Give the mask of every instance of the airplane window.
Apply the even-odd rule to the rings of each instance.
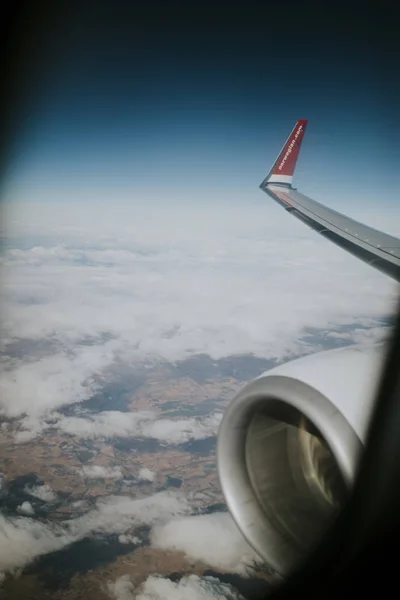
[[[295,11],[285,14],[285,42],[282,46],[281,9],[268,8],[268,32],[262,14],[233,7],[229,14],[215,7],[102,0],[96,3],[49,3],[16,11],[6,55],[10,65],[3,103],[6,113],[1,164],[0,346],[0,592],[5,598],[127,600],[214,599],[257,600],[265,597],[302,562],[347,503],[363,452],[381,368],[396,309],[400,276],[400,219],[396,175],[386,151],[388,123],[381,86],[382,73],[369,38],[347,23],[315,13],[325,25],[317,28]]]

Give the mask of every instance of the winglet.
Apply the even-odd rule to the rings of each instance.
[[[281,184],[291,187],[294,172],[304,134],[308,121],[306,120],[298,120],[267,176],[260,185],[261,188],[265,187],[268,183]]]

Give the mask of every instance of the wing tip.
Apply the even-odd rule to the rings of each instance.
[[[292,187],[292,181],[300,150],[305,131],[308,123],[308,119],[298,119],[283,147],[272,166],[267,176],[262,182],[259,187],[264,188],[268,183],[272,183]]]

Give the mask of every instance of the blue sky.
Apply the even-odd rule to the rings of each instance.
[[[310,119],[294,183],[303,191],[333,204],[345,201],[374,203],[378,195],[394,205],[393,194],[381,193],[397,183],[390,155],[391,143],[384,88],[380,79],[378,59],[373,44],[343,23],[335,23],[329,13],[318,15],[326,24],[299,23],[296,10],[285,22],[284,32],[238,10],[227,16],[200,10],[197,19],[163,10],[138,12],[122,2],[99,4],[63,21],[61,29],[42,38],[43,50],[32,69],[25,110],[9,165],[5,199],[16,201],[40,200],[58,202],[74,199],[89,203],[112,192],[114,201],[131,193],[134,200],[152,192],[162,202],[191,191],[197,200],[202,194],[217,200],[234,192],[254,199],[262,193],[257,188],[298,117]]]

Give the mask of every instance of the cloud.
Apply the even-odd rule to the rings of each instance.
[[[255,564],[260,562],[260,558],[250,547],[244,539],[228,513],[213,513],[208,515],[199,515],[176,518],[164,524],[155,525],[152,530],[151,537],[152,546],[168,550],[176,550],[184,552],[192,559],[201,561],[219,570],[247,574]]]
[[[115,207],[112,214],[102,208],[104,224],[87,208],[70,206],[71,234],[65,231],[63,208],[49,208],[54,220],[49,223],[43,212],[39,212],[36,238],[42,236],[43,244],[24,249],[17,248],[6,251],[3,261],[3,272],[8,284],[3,294],[8,321],[3,326],[6,337],[44,338],[54,335],[60,341],[76,342],[85,335],[96,336],[104,330],[118,337],[120,348],[125,344],[136,350],[138,357],[154,354],[172,361],[202,351],[216,358],[230,354],[251,352],[268,357],[284,357],[290,350],[299,351],[297,342],[305,326],[325,327],[327,323],[347,323],[363,316],[376,317],[388,311],[397,289],[391,281],[329,243],[267,203],[252,207],[231,207],[225,212],[218,206],[204,210],[186,207],[172,219],[163,212],[140,210],[130,211],[125,207]],[[21,209],[17,216],[19,235],[32,229]],[[47,246],[46,239],[50,232],[61,239],[59,245]]]
[[[394,312],[399,286],[304,227],[266,199],[258,203],[237,205],[216,203],[207,205],[121,206],[117,202],[91,207],[80,204],[8,207],[7,244],[0,258],[2,319],[0,325],[1,352],[0,414],[20,419],[17,441],[26,441],[50,427],[84,438],[127,437],[146,437],[173,444],[217,434],[220,414],[198,419],[160,419],[156,412],[130,412],[107,411],[70,417],[60,413],[60,407],[85,401],[102,388],[106,371],[117,362],[131,365],[150,360],[176,361],[203,352],[215,359],[245,353],[281,360],[310,351],[310,341],[302,338],[308,327],[333,334],[345,326],[348,337],[336,338],[343,342],[358,341],[362,336],[376,339],[388,330],[381,320]],[[111,497],[97,501],[94,509],[57,527],[25,517],[0,520],[0,569],[6,570],[22,566],[41,554],[56,550],[88,535],[103,532],[124,535],[139,524],[153,525],[152,542],[156,547],[180,550],[221,570],[244,573],[257,559],[227,514],[192,516],[194,503],[183,496],[166,492],[146,498]],[[156,583],[168,587],[178,596],[180,583]]]
[[[69,521],[65,521],[64,525],[71,534],[80,538],[95,532],[112,533],[124,533],[133,527],[140,525],[150,525],[158,521],[163,522],[175,516],[190,514],[192,506],[188,499],[182,494],[170,492],[161,492],[148,497],[137,499],[126,496],[111,496],[97,501],[95,509],[81,516]]]
[[[26,501],[21,504],[21,505],[17,507],[17,511],[23,514],[28,515],[33,515],[35,511],[34,510],[30,502]]]
[[[392,331],[391,327],[380,326],[382,327],[360,328],[355,328],[350,332],[333,331],[326,334],[328,338],[337,339],[341,341],[347,341],[353,344],[367,344],[385,342],[389,339]]]
[[[41,486],[32,486],[34,487],[25,486],[24,491],[32,496],[42,500],[46,502],[51,502],[56,501],[57,497],[55,493],[50,486],[46,484]]]
[[[200,577],[196,575],[192,575],[182,578],[177,582],[157,576],[150,576],[141,587],[136,596],[129,596],[138,600],[225,600],[244,600],[243,596],[229,584],[223,583],[214,577]],[[123,600],[129,600],[128,596],[126,597],[119,597]]]
[[[146,481],[153,482],[155,478],[155,472],[154,472],[147,468],[143,468],[139,470],[138,479],[141,481]]]
[[[44,554],[58,550],[73,542],[74,538],[65,529],[54,524],[50,526],[27,517],[6,518],[0,514],[0,570],[6,572],[22,567],[31,562],[36,558]]]
[[[157,419],[157,413],[149,411],[135,412],[105,411],[83,417],[67,417],[54,413],[51,425],[41,424],[35,421],[23,419],[20,424],[27,430],[18,432],[15,440],[21,443],[29,440],[36,435],[43,432],[46,427],[55,428],[68,434],[87,439],[100,439],[116,437],[139,437],[152,438],[167,444],[179,444],[190,440],[203,439],[216,435],[222,418],[222,413],[217,412],[202,418],[178,419],[174,420],[166,419]]]
[[[15,443],[25,443],[30,441],[42,432],[42,426],[39,421],[35,420],[30,422],[23,420],[23,427],[27,428],[21,431],[17,431],[14,435]]]
[[[8,360],[3,358],[3,374],[0,383],[0,410],[9,417],[15,417],[23,414],[39,416],[44,415],[66,404],[80,402],[90,397],[99,387],[99,383],[95,379],[113,359],[117,346],[112,340],[102,345],[98,346],[75,348],[68,351],[59,352],[47,357],[41,357],[37,360],[30,356],[27,361],[20,359]]]
[[[201,577],[194,575],[183,577],[177,582],[158,576],[150,576],[136,591],[128,575],[121,576],[114,582],[108,582],[107,587],[110,597],[114,600],[224,600],[244,600],[242,595],[230,585],[223,583],[214,577]]]
[[[91,479],[96,478],[114,479],[117,480],[123,478],[123,473],[119,467],[105,467],[97,465],[87,465],[89,466],[84,466],[79,470],[82,477]]]
[[[130,600],[134,599],[134,587],[128,575],[124,575],[117,578],[116,582],[108,582],[107,587],[110,597],[114,600]]]
[[[190,440],[197,439],[203,439],[217,434],[220,423],[222,419],[222,413],[215,413],[202,419],[182,419],[178,420],[160,419],[148,422],[143,425],[141,435],[147,437],[154,438],[167,443],[176,444],[183,443]]]
[[[367,319],[378,336],[382,318],[393,312],[398,292],[397,284],[332,245],[283,213],[272,203],[265,201],[251,205],[218,203],[198,206],[139,206],[119,205],[85,206],[81,204],[8,206],[5,233],[9,241],[1,259],[2,346],[0,396],[0,411],[8,417],[24,417],[31,425],[18,433],[18,441],[26,441],[40,430],[43,419],[62,406],[87,400],[101,387],[104,371],[117,362],[129,364],[150,359],[177,360],[203,352],[216,359],[229,355],[250,353],[267,358],[283,359],[310,351],[310,341],[301,338],[308,327],[335,332],[338,327],[347,326],[351,341],[352,331]],[[167,441],[184,438],[186,425],[152,421],[144,427],[143,435]],[[187,439],[199,439],[193,422]],[[12,344],[19,344],[17,355],[7,352]]]
[[[118,539],[119,543],[124,544],[140,544],[141,542],[140,538],[139,537],[127,534],[119,534]]]
[[[75,435],[79,437],[93,439],[97,438],[122,437],[131,437],[135,435],[139,435],[143,430],[142,423],[146,423],[157,418],[157,413],[149,411],[141,411],[125,413],[118,411],[104,411],[93,415],[88,415],[84,417],[68,417],[56,415],[57,420],[54,426],[68,434]]]
[[[188,514],[193,510],[193,505],[183,494],[175,492],[162,492],[146,498],[135,499],[124,496],[110,496],[97,501],[95,508],[83,515],[57,524],[53,522],[45,523],[26,517],[15,517],[7,518],[0,514],[0,571],[5,572],[22,567],[31,562],[38,556],[61,549],[87,536],[99,533],[109,533],[126,534],[130,529],[142,525],[151,525],[157,522],[165,522],[176,516]],[[31,504],[25,501],[22,506]],[[129,540],[134,539],[128,533]]]
[[[38,435],[43,435],[47,429],[56,428],[60,431],[84,439],[104,439],[116,437],[122,437],[126,438],[137,437],[156,439],[165,444],[180,444],[187,441],[203,439],[217,435],[223,413],[216,412],[204,417],[195,417],[187,419],[160,419],[155,411],[122,412],[118,411],[104,411],[96,414],[87,414],[81,417],[67,417],[58,413],[53,412],[51,422],[40,421],[38,415],[19,419],[19,430],[14,435],[16,443],[25,443],[30,441]]]

